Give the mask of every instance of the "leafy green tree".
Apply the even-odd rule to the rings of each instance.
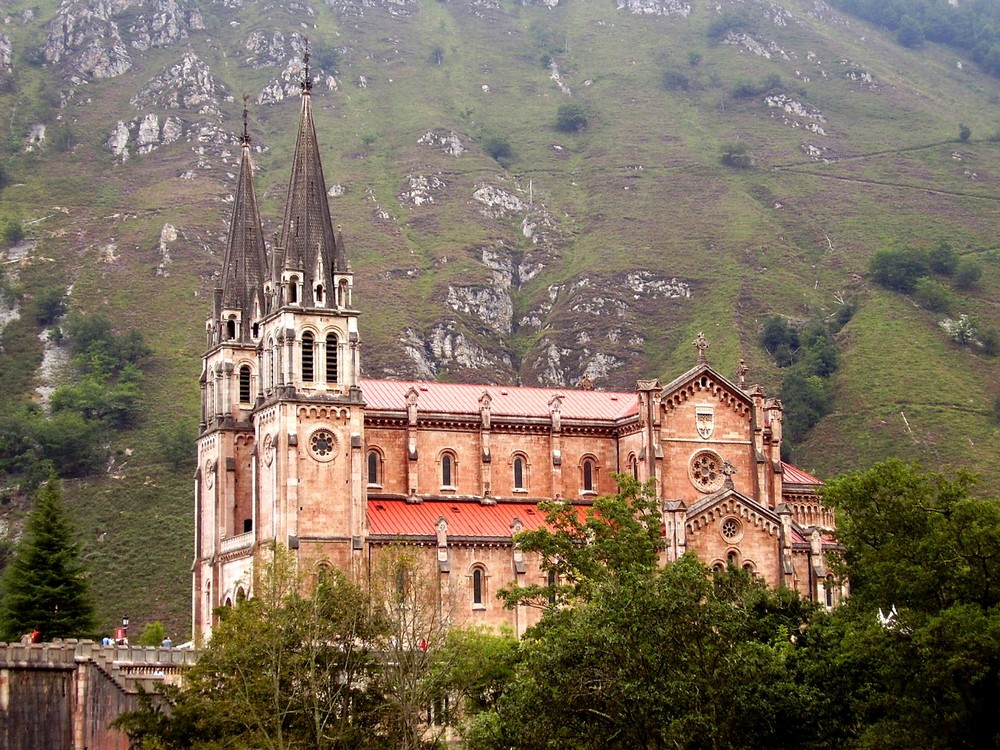
[[[558,605],[545,605],[544,619],[521,640],[514,671],[494,707],[475,716],[468,730],[468,746],[473,749],[570,747],[577,748],[775,748],[800,746],[799,713],[807,711],[811,700],[789,678],[784,665],[793,645],[788,636],[808,621],[810,608],[789,592],[774,592],[744,571],[732,569],[714,575],[691,554],[663,567],[657,563],[662,540],[655,500],[649,490],[623,478],[620,494],[599,500],[599,509],[580,518],[577,509],[552,504],[546,510],[551,530],[527,532],[517,538],[522,549],[541,554],[545,563],[559,570]],[[533,586],[506,591],[508,603],[547,602],[545,591]]]
[[[838,511],[838,540],[842,548],[840,570],[851,578],[851,594],[847,604],[804,631],[793,663],[803,682],[813,685],[834,746],[853,748],[994,748],[1000,740],[1000,717],[994,709],[1000,695],[1000,503],[973,496],[973,477],[962,471],[951,477],[921,471],[918,466],[893,460],[838,478],[825,488],[823,500]]]
[[[786,367],[797,361],[799,344],[798,333],[797,329],[788,322],[785,317],[778,315],[772,315],[765,322],[761,335],[761,343],[765,350],[774,357],[776,364],[780,367]]]
[[[195,748],[199,750],[245,747],[338,749],[387,747],[377,724],[383,703],[375,683],[378,661],[369,647],[381,626],[363,593],[337,572],[321,577],[311,595],[300,594],[302,583],[290,554],[279,549],[254,584],[254,597],[219,612],[221,618],[196,666],[187,674],[183,689],[170,694],[172,705],[169,717],[150,705],[121,717],[118,722],[136,748]]]
[[[3,231],[2,236],[3,241],[7,244],[14,245],[20,242],[24,239],[25,235],[24,229],[21,223],[17,221],[8,221]]]
[[[945,285],[930,277],[922,277],[914,284],[913,299],[923,308],[933,312],[946,312],[954,303],[954,296]]]
[[[927,254],[916,248],[905,247],[881,249],[874,254],[869,264],[869,270],[876,282],[886,288],[899,292],[908,293],[912,292],[918,279],[928,274],[929,268]]]
[[[963,143],[967,143],[971,136],[971,128],[964,124],[960,124],[959,129],[959,141]]]
[[[581,105],[568,103],[560,105],[557,111],[556,122],[556,129],[562,132],[568,133],[577,132],[585,129],[588,125],[588,117],[586,109]]]
[[[43,291],[35,298],[33,306],[33,313],[36,320],[40,325],[49,325],[53,323],[66,312],[66,294],[63,287],[52,287]]]
[[[953,247],[947,242],[941,242],[928,253],[928,263],[931,270],[938,275],[950,276],[954,273],[958,266],[959,259],[957,254]]]
[[[788,372],[782,383],[779,395],[783,405],[783,437],[793,443],[799,442],[817,422],[830,411],[832,405],[829,383],[823,378],[812,373],[804,367],[797,366]]]
[[[739,169],[748,169],[754,167],[754,159],[745,142],[734,142],[726,145],[722,147],[720,157],[721,164]]]
[[[37,630],[45,640],[87,635],[93,625],[93,606],[87,585],[86,574],[72,530],[62,505],[59,484],[53,475],[35,495],[35,506],[28,520],[25,534],[3,576],[3,597],[0,603],[0,629],[7,640],[16,640],[25,633]]]
[[[956,270],[954,277],[956,287],[962,290],[971,290],[977,285],[982,275],[982,268],[975,260],[969,259],[964,259],[959,264]]]
[[[166,629],[164,625],[161,621],[154,621],[145,624],[137,640],[137,645],[148,647],[160,646],[163,641],[166,637]]]

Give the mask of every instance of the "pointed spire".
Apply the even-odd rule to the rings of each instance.
[[[251,326],[256,310],[265,310],[263,283],[267,269],[265,248],[253,179],[253,168],[250,158],[250,138],[247,125],[248,115],[245,97],[243,113],[243,126],[240,170],[223,265],[222,296],[221,307],[225,310],[239,310],[241,322],[239,330],[235,332],[237,340],[250,341]],[[228,338],[223,329],[222,338]]]
[[[302,287],[304,306],[314,306],[314,291],[319,284],[325,290],[333,289],[333,274],[348,271],[342,245],[334,231],[312,114],[311,87],[308,50],[304,56],[304,74],[301,84],[302,96],[301,113],[282,227],[281,246],[284,250],[283,269],[300,271],[304,276]],[[325,279],[312,278],[317,268],[321,268]]]

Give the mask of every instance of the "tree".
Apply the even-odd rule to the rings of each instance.
[[[954,302],[954,296],[945,285],[930,277],[922,277],[914,284],[913,298],[922,308],[934,312],[946,312]]]
[[[788,637],[808,620],[810,608],[790,592],[774,592],[742,570],[730,569],[714,575],[692,554],[661,567],[661,521],[652,491],[622,477],[620,494],[595,500],[595,509],[581,516],[576,507],[554,504],[546,508],[549,529],[523,533],[516,538],[523,551],[540,554],[559,573],[558,605],[551,605],[540,587],[511,588],[505,595],[508,602],[534,602],[546,608],[542,620],[521,641],[512,674],[494,707],[475,716],[468,731],[468,746],[475,749],[572,747],[577,748],[751,748],[800,746],[799,714],[809,709],[809,697],[790,681],[783,665],[793,645]]]
[[[971,290],[976,286],[982,275],[982,268],[975,260],[969,259],[964,259],[958,265],[954,277],[956,287],[962,290]]]
[[[869,270],[877,283],[886,288],[903,293],[909,293],[913,291],[917,279],[928,274],[929,268],[927,256],[923,251],[915,248],[904,247],[883,249],[876,252],[869,263]]]
[[[8,221],[3,231],[2,236],[3,241],[7,244],[16,245],[24,239],[25,233],[24,229],[21,223],[17,221]]]
[[[782,315],[772,315],[765,322],[761,335],[761,345],[775,358],[776,364],[780,367],[786,367],[792,364],[797,360],[799,344],[798,332]]]
[[[166,637],[166,630],[164,624],[160,621],[147,622],[137,640],[137,645],[148,647],[160,646]]]
[[[302,582],[290,553],[278,548],[253,583],[254,597],[220,611],[220,621],[196,666],[188,672],[183,689],[169,694],[173,706],[168,717],[151,705],[123,716],[118,722],[136,748],[181,748],[264,747],[282,750],[293,748],[386,748],[377,724],[383,702],[374,686],[378,662],[370,647],[379,625],[363,593],[336,571],[320,577],[312,594],[300,594]]]
[[[80,559],[79,549],[73,538],[73,531],[63,508],[58,480],[53,475],[36,493],[35,506],[28,520],[25,534],[3,576],[3,598],[0,604],[0,631],[8,641],[19,639],[25,632],[38,631],[45,640],[87,635],[93,625],[93,607],[88,588],[85,569]]]
[[[728,166],[740,169],[748,169],[754,166],[754,161],[753,156],[749,152],[747,144],[743,142],[734,142],[726,145],[722,147],[720,158],[721,163]]]
[[[850,577],[852,593],[846,606],[815,622],[803,635],[793,663],[803,681],[814,686],[833,746],[858,748],[995,748],[1000,738],[1000,717],[992,708],[1000,699],[1000,505],[997,500],[974,497],[972,476],[962,471],[951,477],[921,471],[918,466],[891,460],[831,481],[824,491],[823,502],[838,511],[838,540],[842,548],[839,570]]]
[[[959,260],[957,253],[947,242],[941,242],[928,253],[928,261],[931,271],[937,274],[947,276],[951,276],[957,268]]]
[[[588,125],[588,118],[586,110],[582,105],[576,104],[563,104],[558,107],[556,121],[556,129],[562,132],[570,133],[579,131],[585,129]]]
[[[959,141],[963,143],[967,143],[971,136],[971,128],[964,124],[960,124],[959,129]]]

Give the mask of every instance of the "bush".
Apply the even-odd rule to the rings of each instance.
[[[33,306],[33,314],[38,324],[43,326],[52,324],[66,312],[66,298],[64,289],[60,287],[53,287],[43,291],[35,298]]]
[[[697,67],[701,62],[703,58],[702,53],[695,51],[689,51],[687,57],[689,65],[693,67]]]
[[[869,270],[876,282],[885,288],[905,293],[912,292],[918,279],[928,274],[929,268],[927,256],[923,251],[913,248],[905,247],[896,249],[885,249],[877,251],[870,261]]]
[[[962,290],[970,290],[976,286],[982,275],[982,269],[976,261],[969,259],[965,259],[960,262],[955,273],[954,279],[956,287]]]
[[[979,335],[982,353],[987,356],[992,357],[996,356],[1000,350],[1000,331],[995,326],[981,330]]]
[[[929,277],[924,277],[917,280],[914,287],[913,298],[921,307],[932,312],[946,312],[954,301],[954,297],[948,288],[936,280]]]
[[[964,143],[968,142],[971,136],[971,128],[964,124],[960,124],[959,129],[959,138],[960,142]]]
[[[506,166],[513,157],[513,150],[507,138],[501,135],[491,134],[486,134],[481,137],[480,143],[485,152],[492,158],[503,166]]]
[[[767,352],[773,356],[778,367],[786,367],[796,362],[799,345],[798,332],[780,314],[769,317],[765,323],[761,335],[761,343]]]
[[[585,129],[588,125],[588,119],[586,111],[581,105],[575,104],[563,104],[558,108],[556,120],[556,129],[562,132],[570,133],[579,131]]]
[[[931,270],[938,275],[951,276],[957,268],[959,261],[958,255],[948,242],[941,242],[933,249],[928,253],[928,263]]]
[[[800,441],[817,422],[830,411],[832,405],[829,383],[822,377],[808,374],[803,368],[795,367],[788,373],[781,386],[779,397],[783,405],[783,437],[794,443]]]
[[[15,245],[22,241],[25,236],[25,232],[21,223],[17,221],[8,221],[3,231],[2,237],[4,242],[11,245]]]
[[[740,169],[748,169],[754,167],[754,161],[753,156],[749,152],[747,144],[742,142],[737,142],[723,146],[720,158],[721,163],[727,166]]]
[[[683,71],[676,69],[669,69],[663,72],[661,81],[664,89],[669,90],[679,90],[686,91],[691,89],[692,85],[690,78]]]
[[[708,36],[714,40],[719,40],[726,36],[730,31],[752,29],[755,25],[747,11],[738,11],[736,12],[730,12],[725,14],[711,23],[708,30]]]

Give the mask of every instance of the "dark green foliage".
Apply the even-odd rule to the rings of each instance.
[[[34,508],[28,520],[25,534],[3,576],[3,598],[0,604],[0,634],[9,641],[16,640],[27,632],[37,629],[45,640],[86,635],[92,626],[93,605],[89,597],[86,575],[61,500],[58,482],[53,475],[36,494]]]
[[[897,34],[897,39],[902,46],[914,48],[921,46],[926,38],[922,25],[914,17],[906,17],[901,22]]]
[[[652,493],[624,479],[620,495],[600,499],[601,509],[581,523],[575,514],[553,505],[546,510],[553,530],[520,534],[521,549],[539,554],[560,574],[559,605],[547,607],[541,623],[529,631],[520,643],[517,662],[495,706],[476,715],[467,736],[467,746],[474,749],[573,747],[581,749],[656,748],[796,748],[809,739],[800,724],[810,705],[809,691],[794,683],[784,664],[793,647],[789,639],[809,619],[811,608],[788,591],[772,591],[745,571],[732,568],[714,575],[691,554],[663,567],[656,562],[662,542],[658,505]],[[544,599],[547,592],[535,586],[505,591],[508,604]]]
[[[971,128],[964,124],[960,124],[959,129],[959,141],[963,143],[968,142],[971,136]]]
[[[558,107],[555,127],[557,130],[568,133],[577,132],[584,129],[588,126],[588,118],[586,110],[582,105],[576,104],[563,104]]]
[[[4,243],[14,245],[20,242],[24,239],[25,235],[24,229],[21,223],[17,221],[8,221],[3,230],[2,237]]]
[[[1000,353],[1000,329],[993,327],[987,327],[979,331],[979,337],[982,353],[987,356],[992,357]]]
[[[445,58],[445,54],[444,49],[440,46],[435,46],[432,50],[428,60],[434,65],[441,65]]]
[[[748,148],[747,144],[743,142],[734,142],[726,145],[722,147],[720,158],[721,163],[727,166],[739,169],[748,169],[754,166],[754,159]]]
[[[945,285],[930,277],[922,277],[917,280],[914,287],[913,298],[921,307],[933,312],[946,312],[954,302],[954,298],[950,290]]]
[[[830,411],[832,404],[829,381],[816,374],[812,374],[802,366],[797,366],[789,370],[778,393],[783,405],[783,438],[793,444],[800,441],[813,426]]]
[[[831,736],[844,738],[831,746],[855,748],[988,748],[1000,743],[1000,715],[993,709],[1000,700],[1000,585],[1000,502],[972,496],[973,479],[962,471],[952,478],[920,471],[916,466],[891,461],[837,479],[824,490],[824,503],[838,510],[838,540],[842,547],[841,570],[850,575],[852,593],[847,605],[810,627],[796,656],[798,670],[821,689],[822,713]],[[878,611],[896,612],[885,626],[879,623]]]
[[[688,74],[681,70],[676,68],[671,68],[664,71],[661,78],[663,88],[669,91],[676,90],[686,91],[692,89],[692,82]]]
[[[711,23],[708,29],[708,38],[718,41],[724,38],[729,32],[734,31],[753,30],[756,25],[749,13],[744,10],[739,10],[725,13]]]
[[[732,89],[732,96],[737,99],[744,99],[765,94],[773,90],[782,88],[782,81],[779,75],[772,74],[760,81],[756,81],[742,80],[737,82]]]
[[[913,292],[917,279],[929,273],[929,264],[927,253],[919,249],[910,247],[901,248],[888,248],[877,251],[873,256],[869,264],[869,271],[877,283],[888,289],[905,293]]]
[[[688,62],[690,66],[695,67],[699,66],[703,58],[702,53],[697,51],[692,50],[688,52],[687,57]]]
[[[145,624],[136,642],[137,645],[149,647],[159,647],[166,637],[166,629],[162,622],[158,621],[154,621]]]
[[[954,276],[954,280],[956,287],[962,290],[971,290],[976,286],[982,275],[982,267],[974,260],[966,258],[962,260],[958,265]]]
[[[338,68],[340,55],[336,48],[332,46],[314,46],[311,51],[311,59],[314,66],[328,73],[332,73]]]
[[[948,242],[941,242],[928,253],[928,263],[930,270],[939,275],[950,276],[954,273],[958,266],[959,258],[956,252]]]
[[[51,287],[38,294],[33,302],[33,316],[39,325],[51,325],[66,312],[66,299],[65,290],[61,287]]]
[[[163,426],[159,433],[157,442],[161,451],[162,460],[175,469],[180,469],[187,466],[193,466],[196,455],[192,448],[194,444],[197,432],[194,424],[184,423]]]
[[[786,367],[796,362],[799,345],[798,332],[783,316],[773,315],[765,321],[761,336],[761,343],[764,348],[772,356],[779,367]]]
[[[504,167],[508,166],[513,157],[513,150],[509,141],[505,136],[492,133],[484,133],[480,139],[480,143],[486,153],[492,158]]]

